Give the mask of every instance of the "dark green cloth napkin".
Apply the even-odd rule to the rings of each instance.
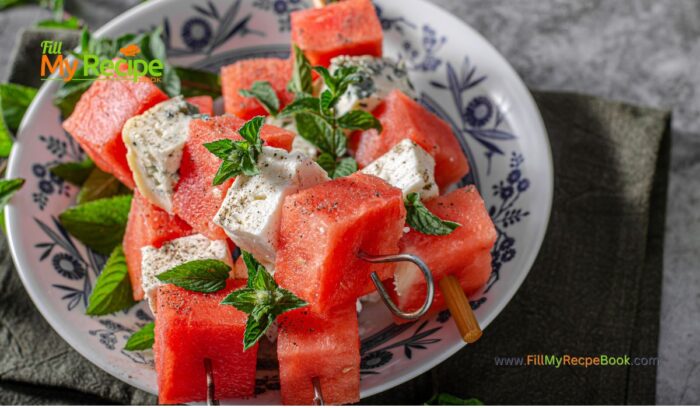
[[[656,367],[498,367],[494,357],[520,357],[530,354],[546,354],[588,356],[602,354],[656,357],[657,348],[669,142],[669,113],[578,95],[534,92],[546,124],[552,146],[555,169],[554,205],[547,236],[537,261],[521,289],[475,345],[469,346],[431,371],[407,383],[362,402],[370,404],[422,404],[437,392],[447,392],[463,398],[475,397],[488,404],[603,404],[614,403],[654,404]],[[53,331],[32,304],[17,277],[4,238],[0,243],[0,404],[136,404],[155,403],[156,399],[115,379],[82,358]],[[13,66],[11,77],[20,81],[27,62]],[[24,45],[45,37],[24,35]]]

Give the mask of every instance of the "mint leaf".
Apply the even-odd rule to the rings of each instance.
[[[242,256],[248,270],[248,281],[246,287],[235,291],[222,300],[221,304],[230,305],[249,315],[244,336],[244,351],[253,346],[265,333],[278,316],[288,311],[306,306],[308,304],[289,291],[279,287],[267,270],[250,254],[243,250]]]
[[[130,208],[132,196],[117,196],[85,203],[69,209],[60,214],[59,219],[66,230],[85,245],[102,254],[109,254],[122,242]]]
[[[292,77],[287,87],[289,91],[295,94],[297,98],[307,96],[313,94],[312,74],[311,65],[300,48],[295,44],[293,44],[294,63]]]
[[[425,207],[421,201],[418,193],[409,193],[405,200],[405,206],[407,210],[407,222],[411,228],[424,234],[440,236],[449,234],[462,225],[455,222],[442,220]]]
[[[284,117],[292,116],[298,113],[304,112],[309,113],[315,113],[319,111],[319,99],[312,97],[302,97],[304,98],[299,98],[294,101],[286,106],[279,114],[279,116]]]
[[[247,97],[256,99],[272,117],[276,116],[279,113],[280,103],[278,96],[269,81],[255,81],[250,89],[243,89],[239,91],[240,95]]]
[[[368,112],[360,110],[353,110],[338,118],[338,124],[341,128],[349,130],[361,130],[376,129],[380,134],[382,131],[382,126],[379,120],[375,116]]]
[[[77,186],[82,186],[89,177],[94,169],[96,168],[93,161],[87,156],[82,162],[68,162],[59,164],[54,166],[49,169],[51,173],[61,178],[61,179]]]
[[[337,85],[339,81],[332,75],[328,69],[322,66],[314,66],[313,69],[315,71],[320,75],[324,82],[326,86],[331,92],[335,94],[337,89]]]
[[[132,334],[129,338],[123,350],[132,351],[136,351],[152,349],[154,342],[154,336],[155,322],[150,322],[145,325],[138,331]]]
[[[37,89],[20,85],[10,83],[0,84],[0,98],[2,109],[2,115],[6,124],[11,131],[16,131],[19,127],[21,121],[27,109],[36,95],[38,91]]]
[[[475,398],[465,399],[460,398],[446,393],[439,393],[434,395],[431,399],[423,405],[483,405],[483,402]]]
[[[195,260],[177,266],[156,276],[161,282],[172,284],[187,290],[204,293],[211,293],[216,292],[225,288],[227,279],[229,278],[230,266],[223,262],[218,260]]]
[[[241,174],[248,176],[253,176],[259,174],[259,170],[257,167],[257,160],[259,155],[262,151],[263,143],[260,137],[260,131],[264,123],[264,117],[258,116],[245,123],[238,132],[244,140],[240,141],[235,141],[224,139],[204,144],[204,147],[217,157],[223,160],[213,180],[213,185],[219,185],[229,179]]]
[[[76,30],[80,29],[80,20],[76,17],[73,16],[68,18],[61,21],[49,20],[43,20],[37,23],[36,27],[55,29]]]
[[[221,81],[220,77],[218,74],[185,67],[175,67],[174,69],[181,82],[181,92],[184,97],[205,96],[209,96],[216,98],[222,94]]]
[[[329,154],[327,153],[322,153],[316,160],[319,165],[327,172],[330,178],[334,179],[347,176],[357,171],[358,167],[357,162],[351,157],[347,157],[338,161]]]
[[[149,33],[142,34],[141,47],[141,52],[147,61],[158,59],[163,62],[163,69],[160,81],[155,83],[160,88],[172,98],[181,94],[181,81],[173,67],[168,62],[167,49],[162,38],[162,27],[158,27]]]
[[[24,185],[25,181],[24,179],[0,179],[0,210],[2,210],[16,192],[20,190],[23,185]]]
[[[95,167],[90,173],[88,177],[83,184],[76,198],[76,204],[82,204],[104,198],[114,197],[120,195],[127,195],[131,193],[130,189],[122,184],[116,177]]]
[[[133,298],[132,289],[129,277],[124,253],[121,245],[117,245],[112,252],[97,280],[89,299],[86,314],[92,316],[100,316],[117,312],[130,307],[136,303]]]

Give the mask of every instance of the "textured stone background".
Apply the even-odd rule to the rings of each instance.
[[[700,212],[696,209],[700,201],[700,95],[700,0],[432,0],[467,22],[486,37],[511,63],[532,89],[576,91],[629,102],[673,110],[673,144],[666,233],[657,391],[657,402],[663,404],[700,404]],[[16,33],[23,27],[40,18],[42,12],[31,7],[0,13],[0,78],[4,78],[5,70]],[[91,25],[96,27],[112,14],[112,7],[126,8],[137,1],[94,0],[89,2],[92,13],[96,13]],[[70,11],[78,11],[74,3],[68,0]]]

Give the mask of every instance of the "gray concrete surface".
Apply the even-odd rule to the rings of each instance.
[[[700,93],[700,1],[694,0],[432,0],[461,18],[484,35],[511,62],[530,88],[575,91],[673,110],[673,140],[666,236],[657,386],[657,402],[663,404],[700,404],[700,210]],[[0,13],[0,78],[4,78],[7,62],[16,31],[44,14],[32,8],[20,8]],[[108,9],[107,4],[121,3],[117,0],[100,0],[96,9]],[[93,18],[93,26],[99,25],[105,17],[101,14]],[[135,1],[125,1],[120,4],[129,5]]]

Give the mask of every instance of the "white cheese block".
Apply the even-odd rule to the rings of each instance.
[[[209,259],[219,260],[233,267],[233,263],[227,242],[223,240],[212,241],[200,234],[196,234],[166,242],[159,249],[152,246],[146,246],[141,249],[142,259],[142,287],[151,308],[155,313],[156,307],[155,290],[162,284],[156,276],[186,262]]]
[[[415,89],[411,82],[404,64],[388,58],[380,58],[369,56],[340,56],[331,60],[330,72],[333,72],[341,67],[357,67],[360,81],[349,86],[347,90],[341,97],[336,106],[336,115],[340,116],[354,109],[360,109],[370,112],[376,108],[393,90],[398,89],[410,97],[415,98]]]
[[[179,170],[183,147],[188,138],[189,132],[189,122],[196,109],[184,101],[183,97],[179,96],[156,105],[144,113],[128,120],[124,126],[122,132],[124,142],[127,148],[127,159],[129,166],[132,171],[135,183],[140,192],[148,201],[172,214],[172,201],[173,189],[179,178]]]
[[[362,173],[376,176],[384,180],[391,185],[403,191],[404,197],[413,192],[418,193],[423,200],[438,196],[439,192],[434,177],[435,162],[432,156],[410,139],[404,139],[389,151],[361,170]]]
[[[289,153],[281,149],[264,147],[257,164],[260,173],[254,177],[238,176],[228,192],[225,199],[214,220],[241,249],[251,253],[262,264],[274,264],[281,211],[285,197],[301,190],[329,180],[327,174],[318,164],[301,153],[295,152]]]

